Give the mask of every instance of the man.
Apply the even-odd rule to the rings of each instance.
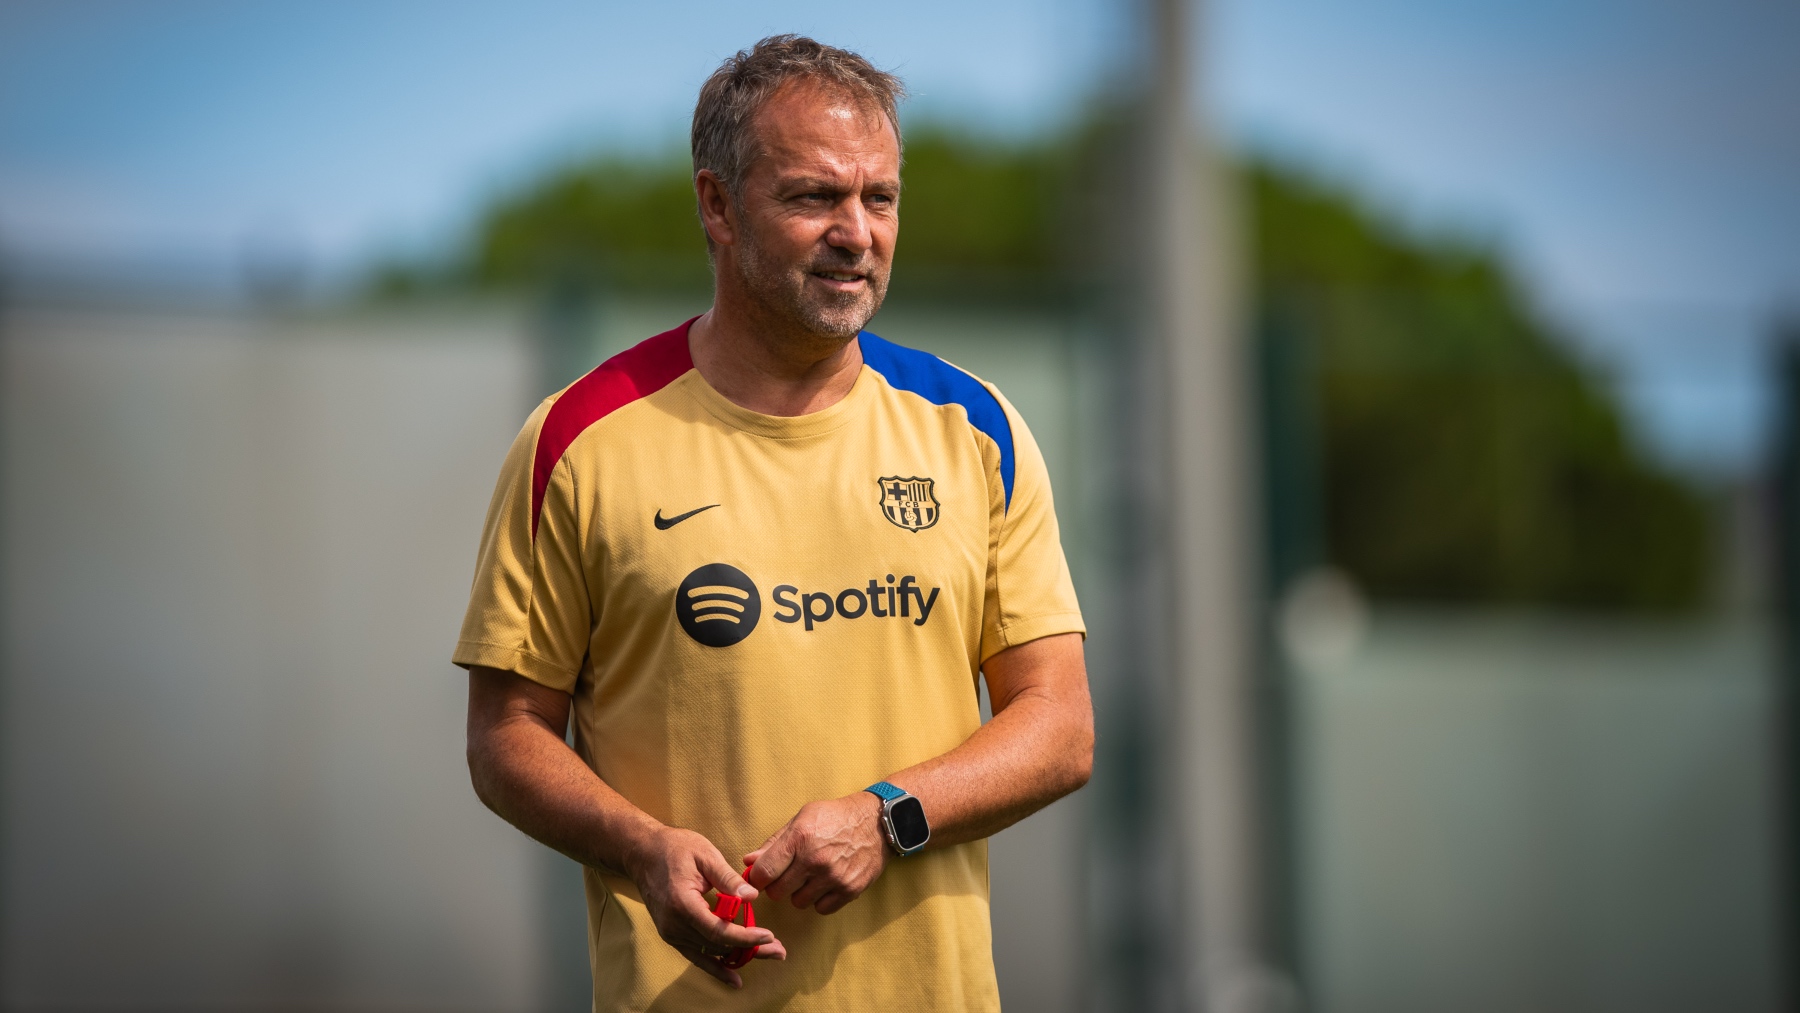
[[[883,301],[897,236],[900,199],[899,82],[852,53],[781,35],[730,58],[703,87],[693,122],[694,187],[716,274],[712,310],[615,357],[538,407],[513,445],[492,501],[456,662],[470,670],[468,757],[476,792],[498,815],[584,865],[596,1009],[997,1010],[988,914],[985,838],[1085,783],[1092,763],[1092,720],[1081,648],[1082,624],[1060,545],[1044,463],[1023,422],[994,389],[940,360],[860,332]],[[712,915],[712,892],[757,901],[755,929]],[[987,678],[994,719],[980,724],[976,678]],[[728,955],[754,945],[761,960],[739,975]],[[573,706],[575,750],[563,739]]]

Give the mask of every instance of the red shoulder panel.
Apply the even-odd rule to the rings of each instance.
[[[687,338],[692,319],[680,326],[650,338],[610,358],[570,386],[552,406],[540,428],[535,449],[532,485],[531,528],[534,539],[544,496],[554,469],[570,445],[588,428],[617,409],[660,390],[693,367]]]

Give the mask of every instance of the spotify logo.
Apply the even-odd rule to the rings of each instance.
[[[682,582],[677,591],[675,606],[676,616],[683,630],[698,643],[711,647],[726,647],[739,643],[753,631],[760,617],[761,603],[757,587],[745,573],[729,564],[713,563],[696,568]]]

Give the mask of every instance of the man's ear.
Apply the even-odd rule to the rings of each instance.
[[[698,210],[702,225],[713,244],[722,246],[735,245],[735,207],[722,181],[711,169],[703,169],[696,173],[694,180]]]

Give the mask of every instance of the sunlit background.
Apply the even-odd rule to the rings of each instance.
[[[1727,1011],[1785,1009],[1793,997],[1789,707],[1800,511],[1800,7],[1777,3],[1204,1],[1189,8],[1191,140],[1213,211],[1200,238],[1243,425],[1233,431],[1244,632],[1242,732],[1248,941],[1225,969],[1186,941],[1176,881],[1199,861],[1169,815],[1198,728],[1167,719],[1171,670],[1154,601],[1163,543],[1197,504],[1144,505],[1146,338],[1144,281],[1165,267],[1148,211],[1154,4],[1089,0],[927,2],[830,10],[804,3],[579,4],[2,2],[0,17],[0,1004],[9,1009],[584,1010],[588,986],[579,872],[478,805],[461,758],[463,674],[448,663],[499,458],[534,402],[618,350],[706,308],[709,278],[688,180],[685,129],[700,82],[729,53],[783,30],[857,50],[908,81],[905,195],[893,293],[871,330],[941,354],[1002,386],[1043,444],[1084,609],[1101,735],[1091,786],[994,840],[995,963],[1012,1010]]]

